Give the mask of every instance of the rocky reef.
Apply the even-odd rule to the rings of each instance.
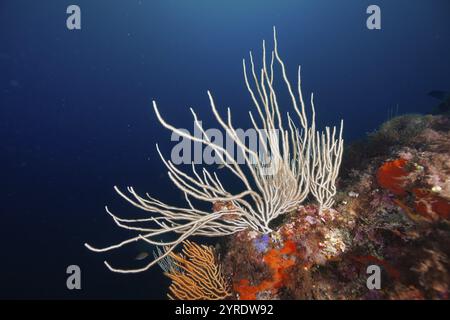
[[[450,225],[448,220],[450,215],[450,119],[441,115],[403,115],[392,119],[383,124],[380,129],[366,138],[347,147],[341,171],[335,208],[320,211],[315,205],[302,205],[279,221],[273,221],[273,234],[261,235],[254,231],[242,231],[223,240],[219,249],[224,276],[230,284],[233,298],[242,299],[448,299],[450,279]],[[370,264],[379,266],[381,271],[381,288],[369,290],[367,286],[367,268]]]

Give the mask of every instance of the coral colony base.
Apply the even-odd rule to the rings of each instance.
[[[310,99],[311,115],[307,115],[301,88],[299,67],[297,88],[294,94],[284,63],[280,57],[274,28],[274,49],[267,60],[264,41],[262,66],[257,73],[251,52],[249,72],[244,59],[244,80],[256,110],[256,117],[249,111],[250,118],[260,142],[258,151],[248,147],[233,125],[229,108],[226,118],[222,118],[210,92],[208,94],[212,111],[219,125],[234,142],[245,161],[239,162],[203,128],[195,112],[191,109],[195,125],[202,135],[191,135],[185,130],[174,128],[163,119],[155,101],[153,106],[159,121],[163,126],[184,139],[204,144],[214,152],[224,170],[217,172],[191,164],[191,173],[182,172],[175,159],[166,160],[157,148],[171,180],[184,195],[188,207],[176,207],[162,202],[148,195],[140,197],[131,186],[127,188],[128,194],[115,187],[120,196],[136,207],[149,213],[149,218],[123,219],[106,209],[118,226],[136,233],[134,237],[105,248],[95,248],[86,244],[91,251],[104,252],[120,248],[135,241],[142,241],[155,246],[154,259],[142,267],[134,269],[118,269],[105,262],[110,270],[123,273],[143,272],[157,263],[171,281],[168,298],[176,299],[448,299],[450,240],[450,227],[448,221],[450,214],[450,122],[447,116],[407,115],[391,119],[365,140],[353,144],[347,149],[337,191],[336,184],[343,154],[342,123],[339,129],[326,127],[323,132],[316,129],[313,94]],[[298,126],[290,114],[282,115],[275,87],[275,67],[280,69],[281,80],[289,96]],[[243,189],[234,193],[219,178],[225,171],[240,180]],[[374,265],[381,269],[381,278],[376,288],[369,289],[367,269]],[[197,244],[188,240],[192,236],[220,237],[215,248]],[[171,236],[173,240],[161,241]]]

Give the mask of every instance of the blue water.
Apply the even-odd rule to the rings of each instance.
[[[272,26],[277,26],[280,51],[294,79],[297,63],[302,65],[304,94],[314,91],[319,124],[335,124],[341,118],[345,119],[345,138],[349,141],[362,137],[387,119],[389,110],[399,104],[398,113],[428,112],[439,102],[426,95],[429,90],[450,90],[450,4],[449,0],[345,1],[272,1],[252,0],[240,1],[106,0],[42,1],[4,0],[0,2],[0,81],[1,203],[0,298],[164,298],[168,283],[157,266],[140,275],[120,275],[109,272],[101,262],[107,257],[118,266],[138,266],[140,262],[132,259],[144,248],[138,245],[112,255],[93,254],[82,247],[85,241],[98,245],[107,245],[123,239],[127,235],[117,228],[103,210],[105,204],[124,215],[133,212],[113,191],[112,185],[130,185],[166,200],[178,202],[180,195],[167,180],[154,146],[158,141],[166,153],[170,151],[170,133],[159,125],[151,108],[151,99],[156,99],[165,118],[179,127],[193,128],[188,107],[193,106],[205,121],[210,123],[211,117],[206,90],[212,91],[220,107],[232,107],[235,123],[244,119],[251,103],[243,82],[241,61],[251,49],[258,61],[262,38],[271,44]],[[69,31],[66,27],[66,7],[71,4],[79,5],[82,12],[82,31]],[[66,288],[66,267],[72,264],[80,265],[82,272],[82,289],[70,291]],[[366,29],[366,7],[371,4],[380,5],[382,15],[382,30]]]

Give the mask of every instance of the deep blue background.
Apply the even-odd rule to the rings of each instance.
[[[357,138],[374,129],[387,118],[388,110],[398,104],[400,113],[429,111],[437,102],[425,94],[431,89],[450,89],[450,4],[448,0],[347,1],[315,0],[278,1],[246,0],[237,1],[103,0],[45,1],[1,0],[0,5],[0,139],[1,150],[0,255],[0,298],[163,298],[168,284],[157,267],[141,275],[121,275],[110,273],[102,264],[103,258],[110,258],[120,266],[139,264],[132,258],[143,249],[137,246],[111,256],[90,253],[81,245],[86,241],[100,245],[114,243],[125,236],[102,210],[107,203],[117,212],[127,213],[131,211],[113,192],[112,185],[132,185],[164,199],[177,202],[180,196],[163,175],[164,169],[153,146],[158,141],[166,152],[170,152],[169,133],[158,125],[151,108],[151,100],[156,99],[164,116],[179,127],[192,128],[188,107],[193,106],[204,120],[211,119],[206,90],[211,89],[220,107],[232,106],[235,119],[246,117],[250,102],[242,77],[241,60],[252,49],[258,59],[262,39],[271,40],[271,26],[277,25],[280,51],[294,79],[297,64],[301,64],[305,94],[313,90],[320,124],[334,124],[342,117],[346,122],[345,135],[348,141]],[[81,291],[68,291],[65,286],[65,268],[71,264],[81,265],[83,279]],[[68,31],[65,25],[66,7],[77,3],[82,9],[82,31]],[[370,31],[365,28],[366,9],[369,4],[379,4],[382,11],[382,30]]]

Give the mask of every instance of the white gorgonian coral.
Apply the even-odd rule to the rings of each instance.
[[[147,194],[143,197],[137,194],[132,187],[128,187],[126,193],[115,187],[118,194],[134,206],[149,213],[149,218],[127,219],[118,217],[107,208],[106,209],[118,226],[138,233],[133,237],[114,245],[103,248],[96,248],[86,243],[87,248],[96,252],[104,252],[120,248],[130,243],[140,240],[166,249],[145,267],[134,269],[117,269],[105,261],[106,266],[114,272],[131,273],[144,271],[165,258],[182,242],[190,236],[200,236],[215,237],[229,235],[245,229],[250,229],[262,233],[272,233],[270,222],[281,215],[290,212],[306,199],[310,192],[318,201],[321,209],[331,207],[336,190],[335,185],[343,152],[342,123],[338,135],[336,128],[326,128],[324,132],[316,131],[314,102],[312,93],[310,99],[312,115],[307,116],[301,88],[300,71],[299,66],[297,88],[295,92],[288,78],[285,65],[279,55],[275,27],[274,30],[274,48],[267,60],[265,41],[263,41],[263,55],[261,68],[257,71],[250,52],[250,71],[244,58],[243,65],[245,82],[256,110],[256,116],[249,112],[251,122],[259,137],[260,148],[258,152],[248,147],[239,135],[233,124],[230,108],[226,109],[226,118],[220,114],[212,95],[208,92],[211,109],[219,125],[233,141],[244,157],[244,163],[239,163],[228,150],[211,139],[201,125],[196,113],[191,109],[195,125],[202,133],[202,138],[170,125],[162,116],[154,100],[153,107],[159,121],[164,127],[181,137],[205,145],[215,152],[223,164],[224,168],[241,182],[241,190],[236,191],[224,185],[216,172],[204,168],[200,169],[192,162],[190,174],[185,172],[163,156],[157,145],[157,150],[168,171],[169,178],[184,195],[187,207],[178,207],[162,202]],[[274,79],[276,66],[280,67],[282,80],[288,92],[293,111],[294,117],[289,114],[282,115],[279,106],[279,101],[275,88]],[[218,210],[204,210],[204,203],[214,204],[221,203]],[[175,236],[174,240],[164,241],[159,240],[165,235]],[[269,159],[269,167],[264,159]]]

